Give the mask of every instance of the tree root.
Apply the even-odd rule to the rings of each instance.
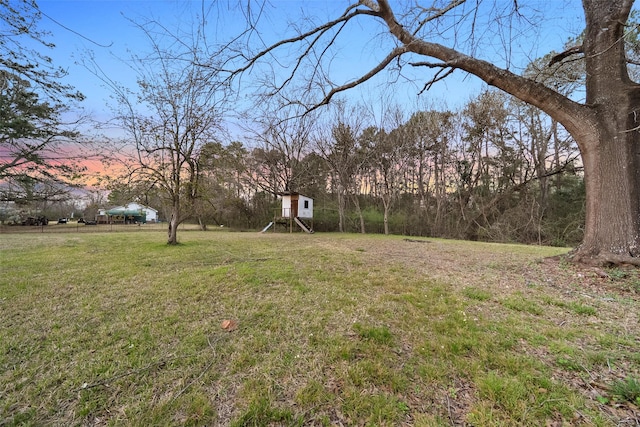
[[[568,254],[567,258],[570,262],[594,267],[612,267],[629,266],[640,267],[640,257],[636,257],[629,255],[624,255],[607,252],[595,254],[582,254],[579,250],[575,250]]]

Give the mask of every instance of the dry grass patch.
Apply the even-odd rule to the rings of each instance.
[[[163,235],[151,233],[64,235],[4,235],[0,247],[0,308],[4,316],[0,328],[0,424],[13,425],[389,425],[633,425],[639,420],[635,388],[640,374],[637,272],[580,270],[547,257],[565,253],[564,249],[432,240],[427,245],[397,237],[326,234],[304,235],[209,232],[187,232],[177,248],[163,245]],[[223,320],[233,320],[234,328],[224,327]]]

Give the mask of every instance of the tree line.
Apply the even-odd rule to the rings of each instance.
[[[391,107],[377,120],[363,106],[335,108],[330,119],[307,118],[295,121],[265,120],[253,139],[246,142],[208,142],[199,147],[194,162],[199,187],[184,197],[184,208],[195,222],[252,230],[265,225],[279,213],[278,195],[289,190],[315,198],[314,228],[319,231],[372,232],[507,242],[570,245],[580,242],[584,217],[584,186],[579,155],[575,142],[561,127],[539,110],[496,91],[485,90],[458,111],[439,111],[432,109],[407,114],[399,107]],[[135,200],[162,205],[162,189],[151,181],[134,183],[113,182],[109,199],[114,205]]]

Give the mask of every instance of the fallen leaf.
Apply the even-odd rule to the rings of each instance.
[[[236,321],[230,319],[226,319],[221,322],[221,328],[227,331],[232,331],[236,329],[238,325]]]

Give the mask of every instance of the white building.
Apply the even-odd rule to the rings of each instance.
[[[310,198],[295,192],[288,192],[286,193],[282,193],[282,218],[296,218],[313,219],[313,199]]]
[[[158,212],[156,209],[133,202],[124,206],[126,210],[139,210],[143,211],[146,215],[146,221],[152,223],[158,222]]]

